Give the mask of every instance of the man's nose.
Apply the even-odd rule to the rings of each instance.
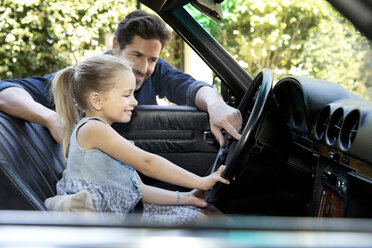
[[[141,60],[137,66],[137,70],[142,73],[145,74],[147,71],[148,67],[148,63],[146,59],[142,59],[144,60]]]

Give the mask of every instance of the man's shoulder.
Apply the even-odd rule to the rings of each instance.
[[[54,72],[47,75],[41,76],[33,76],[25,78],[20,78],[8,79],[4,79],[0,81],[7,82],[30,82],[39,81],[44,82],[52,80],[52,79],[56,72]]]
[[[41,76],[35,76],[29,78],[32,79],[39,80],[37,79],[44,80],[51,80],[57,72],[53,72],[47,75]]]

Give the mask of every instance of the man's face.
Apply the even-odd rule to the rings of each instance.
[[[114,48],[114,55],[125,58],[133,63],[133,71],[135,75],[136,79],[136,89],[140,88],[143,82],[148,78],[149,78],[154,71],[157,62],[162,49],[162,45],[160,41],[155,39],[149,40],[143,39],[139,36],[135,35],[131,44],[128,44],[124,49],[116,52]]]

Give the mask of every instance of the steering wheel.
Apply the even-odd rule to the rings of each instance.
[[[217,170],[220,165],[225,164],[226,168],[222,176],[231,181],[243,164],[242,163],[244,157],[248,156],[248,151],[256,144],[256,130],[263,117],[264,108],[272,91],[272,75],[271,70],[265,69],[257,75],[254,79],[251,87],[244,95],[238,108],[242,114],[248,112],[249,102],[260,87],[257,98],[254,104],[250,115],[242,133],[240,140],[227,140],[227,133],[225,137],[225,146],[220,148],[211,170],[211,174]],[[223,190],[227,185],[218,182],[213,188],[205,192],[205,200],[209,203],[213,203],[221,194]]]

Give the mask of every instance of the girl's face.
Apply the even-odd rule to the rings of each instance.
[[[114,122],[123,122],[125,123],[130,121],[132,115],[132,111],[138,103],[133,94],[136,86],[136,82],[134,74],[130,71],[124,71],[113,79],[115,83],[115,87],[114,87],[103,95],[102,112],[102,118],[110,125]]]

